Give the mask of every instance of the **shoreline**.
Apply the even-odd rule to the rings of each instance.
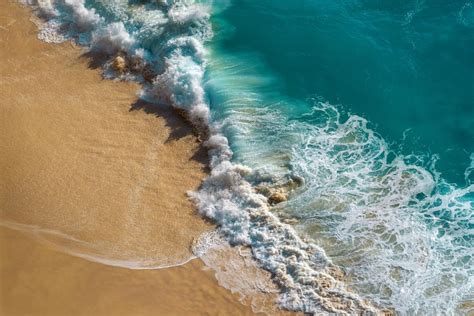
[[[92,217],[82,214],[84,209],[77,210],[85,223],[80,230],[75,227],[63,227],[70,226],[71,220],[67,219],[62,223],[54,222],[47,222],[50,226],[45,225],[49,230],[58,231],[73,238],[66,238],[67,247],[77,247],[88,255],[92,252],[100,257],[105,256],[116,263],[134,257],[133,266],[144,268],[163,266],[169,266],[176,262],[181,262],[184,257],[189,255],[189,237],[193,240],[209,228],[202,219],[183,229],[172,225],[186,224],[190,220],[196,220],[196,211],[189,217],[182,219],[174,217],[181,214],[178,207],[171,215],[168,211],[165,217],[173,217],[162,222],[163,213],[158,220],[156,213],[150,212],[151,208],[155,208],[163,202],[168,203],[176,199],[182,199],[186,192],[194,192],[191,196],[197,207],[205,216],[215,220],[224,227],[224,234],[229,232],[225,221],[236,221],[244,227],[249,224],[249,229],[253,229],[249,222],[254,222],[259,225],[266,225],[277,228],[271,231],[277,236],[272,235],[267,238],[272,244],[272,248],[264,243],[259,241],[250,245],[253,250],[253,254],[257,253],[260,255],[252,257],[260,263],[267,276],[262,277],[269,280],[271,275],[273,284],[277,284],[280,288],[285,290],[279,298],[279,307],[294,311],[311,311],[305,307],[314,304],[304,303],[316,300],[317,309],[325,310],[330,312],[360,309],[364,310],[369,309],[357,296],[349,295],[347,299],[334,293],[328,294],[325,288],[339,287],[339,282],[343,282],[334,274],[339,274],[339,270],[327,260],[325,271],[316,273],[310,259],[314,252],[318,252],[317,246],[307,243],[299,237],[291,227],[281,222],[268,208],[269,206],[262,195],[253,191],[243,175],[250,170],[245,168],[233,167],[230,158],[231,151],[226,138],[218,133],[209,137],[208,143],[212,158],[210,165],[213,170],[212,176],[208,177],[201,183],[204,177],[207,163],[202,161],[203,147],[197,145],[199,138],[193,135],[188,125],[180,118],[180,123],[169,126],[170,116],[178,119],[169,113],[163,115],[161,107],[153,106],[145,101],[140,101],[136,99],[127,101],[131,105],[128,110],[127,117],[132,113],[136,115],[153,114],[157,117],[165,117],[165,127],[172,127],[167,136],[160,141],[147,138],[147,133],[142,132],[138,135],[111,135],[106,137],[105,141],[100,139],[92,139],[90,135],[100,135],[113,131],[113,127],[106,122],[100,122],[101,127],[98,131],[94,130],[86,132],[82,131],[82,126],[77,126],[73,132],[84,132],[82,136],[86,141],[83,145],[81,140],[72,139],[81,147],[85,148],[88,156],[95,155],[94,159],[106,158],[99,167],[91,176],[97,181],[95,172],[107,171],[101,182],[99,181],[100,189],[105,185],[114,184],[112,188],[98,194],[87,185],[82,187],[80,182],[79,187],[85,189],[80,195],[98,201],[100,210],[93,215],[99,215],[99,223],[87,221]],[[173,106],[182,110],[186,110],[194,126],[199,126],[208,119],[209,111],[202,99],[203,95],[202,87],[196,87],[196,94],[191,93],[193,99],[190,104],[180,97],[180,92],[176,96],[173,91],[173,83],[168,87],[167,80],[176,80],[176,76],[184,76],[179,71],[175,73],[175,64],[168,69],[170,73],[162,77],[158,76],[151,91],[158,101],[172,101]],[[251,220],[244,216],[236,219],[235,214],[224,209],[207,208],[207,196],[211,195],[215,199],[213,192],[216,186],[222,186],[230,190],[232,195],[240,197],[241,193],[254,202],[253,206],[249,212]],[[121,163],[119,158],[125,155],[132,160],[132,164],[139,164],[138,168],[134,165],[131,170],[125,170],[133,173],[139,169],[137,180],[135,175],[129,180],[133,183],[132,192],[122,192],[131,195],[127,200],[123,200],[123,194],[117,194],[118,188],[115,184],[123,181],[123,174],[119,174],[117,179],[115,169],[109,165],[112,160]],[[122,69],[120,73],[125,76],[127,67],[134,71],[133,57],[122,56],[120,51],[129,44],[124,43],[124,47],[114,47],[116,56],[113,60],[108,61],[106,67],[113,66],[115,71]],[[69,188],[77,188],[77,182],[73,178],[78,175],[78,171],[71,173],[68,165],[63,167],[68,177],[74,180],[70,185],[52,188],[42,194],[47,194],[63,196],[71,193]],[[108,85],[112,89],[118,90],[107,94],[100,88],[97,96],[123,94],[125,87],[135,86],[135,90],[140,85],[116,80],[112,81],[102,80],[101,85]],[[163,148],[164,152],[153,147],[161,144],[165,147],[170,144],[177,143],[183,139],[186,145],[180,144],[188,151],[191,146],[196,152],[190,152],[190,156],[182,157],[182,152],[170,152],[171,148]],[[245,245],[251,241],[244,238],[249,238],[250,232],[246,231],[242,233],[238,230],[232,232],[232,236],[227,236],[231,243]],[[304,260],[300,267],[296,267],[293,254],[284,251],[273,253],[274,249],[280,250],[286,248],[290,244],[300,250]],[[91,54],[84,53],[79,63],[96,70],[101,68],[102,64],[94,58],[90,59]],[[273,188],[279,192],[275,195],[269,187],[269,199],[270,205],[286,200],[283,188]],[[23,216],[14,211],[12,219],[7,216],[6,220],[20,222],[27,225],[38,224],[37,222],[31,222],[30,214]],[[292,266],[312,280],[311,283],[305,283],[305,278],[298,276],[296,287],[293,281],[295,277],[281,266]],[[150,178],[150,174],[158,170],[162,172],[169,172],[164,177],[163,187],[150,188],[152,183],[161,182],[156,178]],[[257,289],[261,292],[266,292],[256,281],[250,281],[250,285],[244,281],[244,287],[249,285],[250,295],[259,294],[251,291]],[[217,195],[217,204],[226,203],[229,199],[225,189]],[[190,167],[191,162],[197,164],[196,169],[191,168],[197,172],[194,177],[195,182],[191,183],[187,182],[194,175],[188,170],[183,170],[182,166]],[[197,82],[203,73],[203,65],[196,65],[199,69],[193,76],[191,82]],[[125,154],[117,143],[128,138],[134,138],[124,146],[134,149],[128,149]],[[142,196],[145,191],[154,196],[148,196],[149,209],[143,209]],[[170,196],[171,193],[176,193],[178,187],[182,186],[186,182],[186,189],[179,198]],[[106,106],[107,112],[100,115],[94,114],[96,118],[107,117],[107,121],[111,120],[110,106]],[[125,128],[128,132],[143,129],[144,125],[140,123]],[[241,291],[240,284],[224,286],[238,292],[244,292],[246,288]],[[55,153],[58,146],[64,145],[62,141],[55,139],[56,143],[49,151]],[[112,40],[106,36],[102,39],[99,35],[101,45],[109,45]],[[40,186],[40,193],[43,186],[47,186],[51,183],[63,182],[63,178],[50,181]],[[313,284],[323,284],[321,292],[314,293]],[[52,218],[62,216],[61,207],[56,205],[56,212]],[[157,208],[165,212],[170,210],[170,205],[163,205]],[[35,219],[39,219],[40,226],[45,227],[41,212]],[[157,232],[164,233],[166,238],[153,239]],[[89,173],[91,168],[97,169],[97,160],[86,168]],[[38,147],[42,150],[50,146],[50,142],[44,142]],[[222,184],[221,177],[229,178],[229,174],[233,181]],[[64,69],[60,67],[51,73],[56,77]],[[83,113],[67,114],[67,118],[84,115]],[[186,251],[181,248],[176,248],[176,243],[184,243]],[[268,261],[262,260],[268,255],[274,261],[269,265]],[[122,217],[117,219],[117,211],[115,207],[121,209]],[[163,254],[165,258],[173,261],[163,261],[163,256],[160,258],[156,257],[157,253]],[[215,263],[208,263],[203,259],[206,264],[217,271]],[[49,172],[45,171],[47,176],[57,173],[57,168]],[[16,199],[10,197],[9,201],[21,201],[23,197],[20,196]],[[142,153],[136,152],[144,149],[152,143],[152,147]],[[190,200],[186,198],[187,210],[196,208],[189,206]],[[111,212],[116,223],[108,222]],[[190,89],[195,86],[184,84],[185,90]],[[177,65],[181,65],[181,59],[175,56]],[[180,233],[185,241],[177,238],[176,233]],[[75,245],[71,240],[80,240],[79,245]],[[99,97],[91,98],[90,102],[96,102]],[[123,231],[122,226],[131,230],[131,234],[127,231]],[[239,269],[232,268],[234,273],[241,273]],[[111,151],[110,157],[101,157],[105,154]],[[202,189],[196,193],[196,189],[202,183]],[[94,245],[87,249],[87,244],[84,248],[82,243]],[[59,131],[63,135],[68,135],[68,127],[65,132]],[[134,157],[129,157],[130,153],[133,156],[138,153],[138,160]],[[183,159],[176,168],[176,160]],[[47,114],[55,114],[62,111],[58,108],[55,112]],[[160,86],[160,80],[164,80],[165,86]],[[87,87],[87,93],[96,86]],[[151,220],[144,219],[144,214],[149,216]],[[139,147],[136,143],[140,141],[144,142]],[[67,44],[55,45],[62,48]],[[76,74],[73,78],[74,80],[81,75]],[[246,187],[243,193],[240,186]],[[284,240],[280,238],[282,235],[287,236]],[[182,87],[175,82],[178,86],[178,92]],[[168,163],[172,165],[171,167],[176,169],[172,171]],[[180,254],[176,254],[176,250],[181,250]],[[112,29],[118,25],[111,24]],[[141,69],[145,71],[146,63]],[[71,206],[74,210],[73,205],[68,205],[68,211]],[[109,228],[103,231],[104,225]],[[32,121],[36,121],[36,117],[32,117]],[[198,235],[194,229],[200,230]],[[162,153],[161,159],[156,158]],[[118,85],[123,85],[119,91]],[[69,110],[77,111],[75,107]],[[56,83],[55,77],[51,82]],[[57,138],[56,134],[50,138]],[[213,171],[219,169],[218,174]],[[204,227],[197,228],[204,223]],[[103,216],[102,212],[109,213]],[[167,243],[162,241],[173,240]],[[234,262],[228,263],[231,267]],[[80,158],[78,164],[83,162]],[[202,151],[200,156],[197,151]],[[21,45],[24,39],[20,39]],[[71,91],[70,88],[63,91]],[[262,235],[260,231],[255,233]],[[244,297],[249,293],[243,293]],[[216,277],[220,280],[217,272]],[[32,72],[30,68],[28,75]],[[9,208],[7,203],[5,209]],[[41,166],[35,169],[42,169]],[[199,45],[195,49],[199,50]],[[220,159],[215,159],[216,155]],[[124,167],[119,164],[119,168]],[[167,182],[172,179],[172,183]],[[171,205],[173,209],[176,205]],[[292,183],[289,179],[288,184]],[[67,202],[71,201],[68,197]],[[98,225],[101,227],[93,227]],[[142,111],[135,111],[137,109]],[[6,130],[8,131],[8,124]]]
[[[308,51],[335,65],[338,58],[329,57],[313,43],[300,40],[314,35],[331,46],[331,33],[349,47],[366,42],[368,33],[363,28],[348,38],[343,28],[379,14],[366,6],[354,16],[349,7],[320,8],[334,18],[344,16],[347,23],[321,23],[305,30],[305,23],[321,15],[319,10],[311,11],[291,29],[279,22],[301,15],[300,7],[290,5],[283,16],[278,5],[266,7],[185,1],[94,2],[44,0],[30,4],[36,16],[40,17],[38,39],[48,43],[70,42],[84,49],[80,58],[69,58],[65,50],[32,49],[22,38],[12,43],[8,29],[22,26],[0,14],[0,44],[4,47],[1,88],[5,105],[0,130],[0,194],[4,223],[23,229],[64,252],[95,261],[131,269],[150,269],[172,266],[196,256],[213,271],[219,285],[241,296],[240,300],[255,311],[277,314],[276,308],[320,314],[386,314],[445,311],[455,313],[464,309],[470,294],[469,256],[465,258],[469,240],[456,229],[465,227],[465,215],[471,211],[469,169],[459,168],[462,183],[455,183],[439,173],[438,159],[424,150],[410,154],[393,144],[370,121],[370,113],[377,109],[377,102],[361,102],[346,89],[336,91],[338,80],[310,88],[307,84],[343,76],[313,59],[289,59],[279,64],[278,54],[307,56]],[[455,68],[462,78],[468,75],[456,61],[431,56],[429,44],[424,51],[432,57],[426,63],[416,55],[411,61],[429,66],[419,73],[429,76],[433,69]],[[400,12],[389,7],[386,18],[395,24],[376,26],[377,31],[392,35]],[[467,37],[455,32],[446,38],[446,51],[454,57],[460,53],[456,43]],[[102,69],[102,79],[111,79],[121,88],[85,75],[80,68]],[[465,101],[460,89],[435,94],[438,99]],[[429,93],[415,93],[422,112],[433,100]],[[258,23],[271,11],[272,16],[256,34],[247,23]],[[389,88],[394,85],[376,65],[370,69],[381,76],[381,84]],[[405,37],[387,45],[395,51],[410,45]],[[461,31],[458,18],[446,18],[443,25]],[[351,101],[368,113],[350,113]],[[455,109],[445,113],[453,121],[460,112]],[[329,99],[347,96],[347,101],[336,104]],[[457,218],[451,220],[437,215],[446,211]],[[7,52],[24,54],[17,60],[9,58]],[[404,138],[400,142],[401,147],[416,145]],[[385,55],[397,65],[397,53]],[[326,96],[308,96],[314,88]],[[435,23],[427,26],[436,33],[441,27]],[[129,89],[141,87],[138,99]],[[466,150],[462,138],[452,141]],[[411,79],[394,67],[393,74]],[[375,57],[381,52],[364,46]],[[446,10],[456,15],[458,10],[447,5]],[[196,212],[211,221],[196,220]],[[68,63],[53,56],[63,53]],[[248,41],[260,40],[261,44],[248,46]],[[444,84],[455,89],[452,79]],[[271,36],[277,28],[282,37]],[[169,104],[175,111],[162,110]],[[376,96],[369,88],[367,96]]]
[[[31,20],[31,10],[7,0],[1,0],[0,31],[5,35],[0,42],[0,51],[3,62],[0,95],[10,103],[4,106],[0,118],[2,129],[0,147],[4,153],[0,162],[1,221],[36,226],[63,234],[69,238],[52,239],[53,244],[86,253],[100,254],[116,260],[135,258],[146,267],[153,267],[157,264],[170,265],[182,258],[193,258],[189,248],[193,240],[212,227],[198,215],[185,193],[198,187],[207,170],[207,154],[188,125],[173,110],[154,107],[137,99],[138,84],[101,79],[100,69],[93,69],[79,48],[69,43],[57,45],[44,43],[37,39],[37,28]],[[109,266],[92,262],[54,250],[18,232],[1,227],[1,310],[8,314],[84,314],[122,313],[131,308],[126,314],[177,314],[187,311],[199,314],[212,313],[253,314],[250,307],[239,303],[239,295],[219,286],[213,271],[206,269],[201,260],[192,260],[182,265],[166,269],[134,270]],[[135,302],[123,301],[132,290]],[[113,288],[107,287],[117,282],[124,282]],[[105,300],[98,302],[96,296]]]

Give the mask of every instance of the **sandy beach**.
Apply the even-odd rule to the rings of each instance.
[[[0,0],[0,316],[7,315],[290,315],[474,315],[474,75],[474,5],[465,1],[336,1],[70,0]]]
[[[104,80],[80,49],[69,43],[58,45],[47,44],[37,40],[37,26],[30,21],[30,10],[6,0],[0,0],[0,116],[0,275],[1,279],[0,314],[8,315],[252,315],[251,308],[239,303],[239,296],[219,286],[212,272],[197,259],[180,266],[164,269],[155,268],[181,264],[191,258],[190,245],[194,238],[213,227],[198,216],[186,193],[197,188],[206,174],[207,155],[188,125],[170,109],[137,101],[138,84]],[[133,270],[126,267],[149,269]]]

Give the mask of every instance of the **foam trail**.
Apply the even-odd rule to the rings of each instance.
[[[111,266],[136,270],[142,270],[163,269],[183,265],[198,257],[192,256],[176,264],[168,265],[160,264],[160,259],[125,260],[114,258],[109,255],[104,256],[98,248],[93,244],[55,230],[45,229],[35,225],[20,224],[15,222],[1,221],[0,226],[13,230],[15,230],[32,237],[42,243],[52,248],[67,254],[85,259],[85,260]]]

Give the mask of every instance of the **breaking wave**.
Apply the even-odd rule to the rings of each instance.
[[[312,104],[309,111],[287,115],[284,102],[276,102],[270,106],[259,106],[259,95],[247,87],[254,85],[279,87],[269,76],[247,76],[250,81],[235,79],[249,69],[235,69],[232,61],[220,61],[204,46],[214,36],[209,18],[214,6],[210,1],[129,1],[39,0],[30,2],[44,20],[38,38],[53,43],[72,40],[103,56],[105,77],[139,81],[143,83],[142,97],[157,104],[167,103],[183,112],[199,132],[209,150],[211,173],[198,192],[189,193],[201,214],[214,220],[222,233],[232,245],[248,245],[258,265],[271,273],[274,281],[280,288],[279,303],[284,309],[314,313],[376,313],[383,308],[392,308],[404,314],[450,312],[473,291],[473,185],[469,180],[472,169],[466,170],[466,187],[458,188],[445,182],[435,171],[435,161],[427,165],[423,157],[399,155],[390,149],[385,140],[369,128],[366,119],[353,115],[342,115],[338,107],[317,100],[305,102]],[[284,100],[276,93],[275,100]]]

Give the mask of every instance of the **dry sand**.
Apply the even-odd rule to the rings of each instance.
[[[30,11],[6,0],[0,0],[0,222],[1,286],[0,313],[6,315],[226,315],[252,314],[250,308],[239,303],[238,296],[219,286],[212,272],[203,270],[203,262],[194,260],[182,266],[157,270],[133,270],[113,266],[153,267],[176,264],[189,259],[191,255],[189,248],[192,239],[212,227],[198,216],[186,196],[186,191],[196,189],[206,173],[207,156],[189,127],[171,110],[136,102],[137,84],[102,80],[99,69],[91,69],[90,60],[81,56],[81,50],[68,43],[57,45],[46,44],[36,39],[37,28],[30,20]],[[106,265],[85,260],[76,256],[107,263]]]

